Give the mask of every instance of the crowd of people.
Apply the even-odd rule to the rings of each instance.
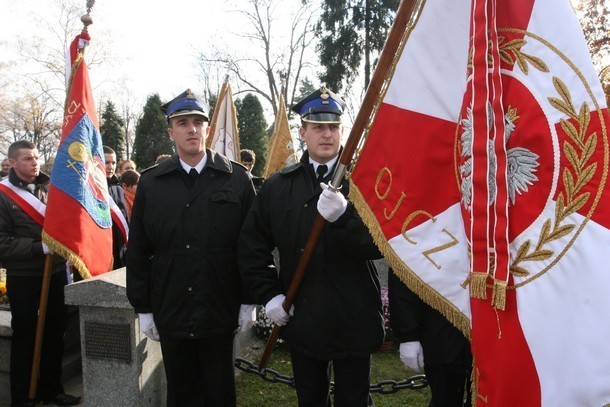
[[[373,260],[383,257],[349,198],[349,182],[329,186],[342,149],[343,119],[346,106],[342,98],[323,86],[292,107],[302,122],[298,133],[306,148],[299,162],[280,170],[265,180],[250,173],[257,157],[252,150],[242,149],[239,164],[206,147],[210,118],[208,105],[187,90],[162,106],[169,138],[174,142],[176,155],[159,156],[155,165],[139,173],[133,160],[117,161],[116,151],[104,146],[105,168],[109,194],[129,224],[128,241],[121,233],[119,225],[113,224],[114,269],[126,266],[127,296],[136,313],[142,334],[160,344],[167,381],[167,406],[236,406],[233,341],[236,333],[251,328],[259,304],[272,322],[283,327],[281,335],[289,345],[298,406],[372,406],[369,388],[372,354],[380,348],[385,336],[379,277]],[[13,337],[11,351],[11,402],[14,407],[35,405],[28,393],[43,265],[48,249],[41,239],[42,225],[30,216],[29,207],[45,204],[50,178],[40,170],[37,148],[27,141],[14,142],[3,165],[0,195],[0,262],[8,269],[7,288],[11,303]],[[390,272],[389,281],[392,326],[400,341],[399,357],[410,369],[425,371],[432,391],[431,406],[469,406],[471,356],[468,340],[438,313],[424,303]],[[61,361],[67,314],[62,288],[69,283],[64,260],[55,254],[41,362],[37,399],[63,406],[80,404],[80,397],[66,394],[61,384]],[[326,220],[303,280],[290,308],[285,298],[316,217]],[[331,376],[335,381],[333,401],[330,389]]]

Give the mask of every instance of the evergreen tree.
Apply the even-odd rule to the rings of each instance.
[[[103,144],[110,147],[116,152],[117,160],[119,161],[124,157],[125,149],[124,121],[116,112],[114,104],[110,101],[108,101],[105,106],[104,111],[101,116],[102,120],[102,123],[100,127],[100,131]]]
[[[329,86],[333,91],[338,92],[346,85],[346,90],[350,87],[353,81],[357,77],[364,57],[364,87],[368,87],[373,66],[372,58],[378,56],[382,49],[389,31],[396,10],[399,4],[399,0],[334,0],[321,2],[322,12],[316,28],[320,41],[317,47],[321,65],[326,69],[319,78]]]
[[[242,100],[236,99],[235,104],[238,120],[238,127],[240,142],[240,147],[250,149],[254,151],[256,155],[256,161],[252,173],[257,175],[261,175],[264,169],[267,155],[268,139],[266,131],[267,125],[262,106],[258,98],[252,94],[248,94]]]
[[[167,131],[167,121],[165,116],[160,109],[162,102],[158,94],[149,96],[143,110],[143,115],[138,121],[136,128],[136,132],[134,144],[134,151],[133,158],[136,164],[137,168],[147,168],[153,165],[157,157],[162,154],[174,154],[173,142],[169,137]]]

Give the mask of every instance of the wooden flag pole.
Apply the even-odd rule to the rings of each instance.
[[[354,154],[371,115],[374,111],[380,94],[390,71],[399,48],[402,42],[403,36],[415,8],[419,2],[415,0],[402,0],[396,14],[396,18],[392,26],[370,83],[368,87],[362,104],[348,138],[339,161],[340,165],[335,169],[330,185],[331,189],[337,190],[336,186],[340,185]],[[282,305],[287,314],[293,304],[325,223],[325,219],[318,213],[315,219],[303,252],[300,258]],[[259,369],[265,369],[281,330],[281,326],[275,324],[259,363]]]
[[[48,296],[53,260],[53,254],[47,254],[45,257],[45,261],[40,298],[35,342],[31,376],[29,391],[29,400],[35,400],[36,396],[41,354],[42,344],[45,324],[48,300]]]

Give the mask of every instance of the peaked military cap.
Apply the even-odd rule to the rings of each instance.
[[[341,116],[346,106],[345,102],[337,95],[323,86],[318,90],[316,90],[291,108],[291,110],[297,113],[301,116],[301,120],[305,122],[316,123],[341,123]]]
[[[170,101],[160,107],[161,111],[165,114],[168,120],[174,117],[193,114],[203,116],[209,122],[209,107],[206,103],[198,99],[190,89],[188,89]]]

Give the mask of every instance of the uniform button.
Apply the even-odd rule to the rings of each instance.
[[[188,244],[185,246],[187,250],[188,249],[190,248],[190,244]]]
[[[303,252],[304,252],[304,248],[301,248],[300,251]]]
[[[189,335],[190,337],[194,337],[194,334],[193,333],[189,333]]]
[[[192,291],[192,287],[188,287],[188,291],[191,292]]]
[[[187,208],[191,206],[190,205],[188,202],[186,205]]]
[[[309,206],[308,205],[306,202],[304,205],[305,208]]]

